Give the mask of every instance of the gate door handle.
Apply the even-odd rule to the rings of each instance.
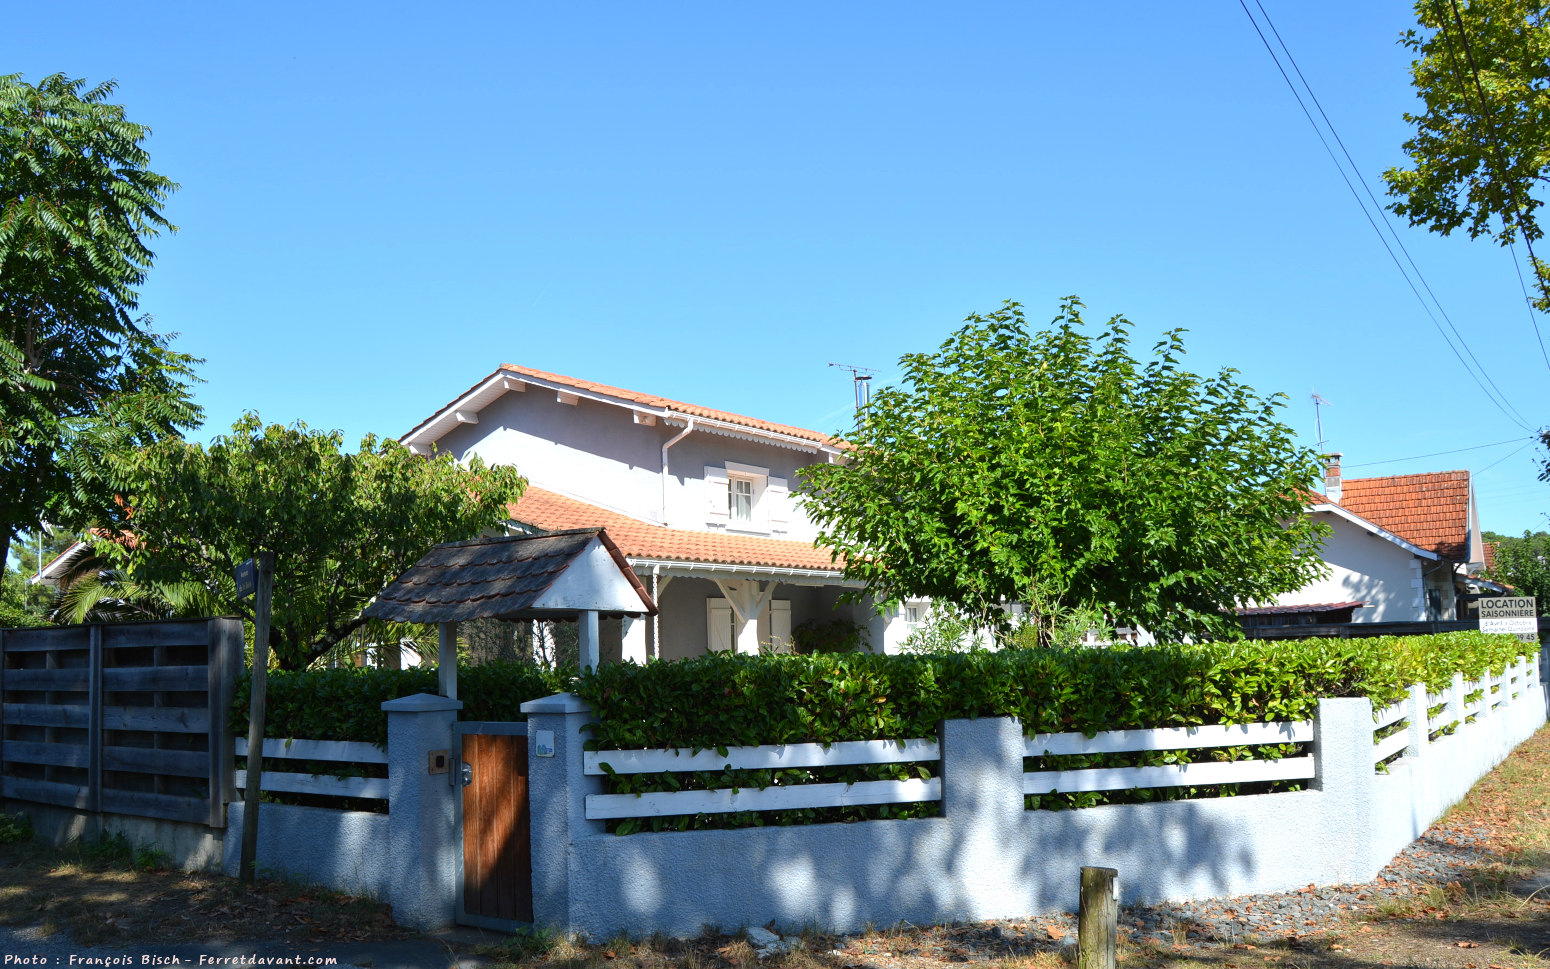
[[[465,762],[460,764],[459,778],[461,785],[466,787],[471,785],[473,777],[472,766]]]

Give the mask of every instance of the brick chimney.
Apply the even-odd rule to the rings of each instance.
[[[1342,493],[1342,482],[1340,460],[1343,455],[1340,451],[1326,455],[1327,463],[1325,474],[1325,495],[1331,503],[1339,504]]]

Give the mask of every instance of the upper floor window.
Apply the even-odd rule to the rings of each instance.
[[[732,530],[768,534],[785,533],[788,524],[790,499],[786,479],[772,476],[768,469],[728,461],[722,466],[706,466],[704,479],[707,497],[706,520],[708,525],[726,527]]]
[[[751,525],[754,521],[755,482],[753,478],[729,474],[728,514],[731,522]]]

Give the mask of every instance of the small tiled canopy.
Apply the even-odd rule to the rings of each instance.
[[[603,616],[654,615],[658,609],[616,545],[602,528],[587,528],[540,535],[481,539],[437,545],[393,582],[364,610],[367,617],[399,622],[448,623],[479,619],[526,620],[573,619],[588,612]]]

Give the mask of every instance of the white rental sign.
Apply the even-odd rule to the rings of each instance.
[[[1477,600],[1480,630],[1487,633],[1516,634],[1521,642],[1539,643],[1536,601],[1534,597],[1490,597]]]

